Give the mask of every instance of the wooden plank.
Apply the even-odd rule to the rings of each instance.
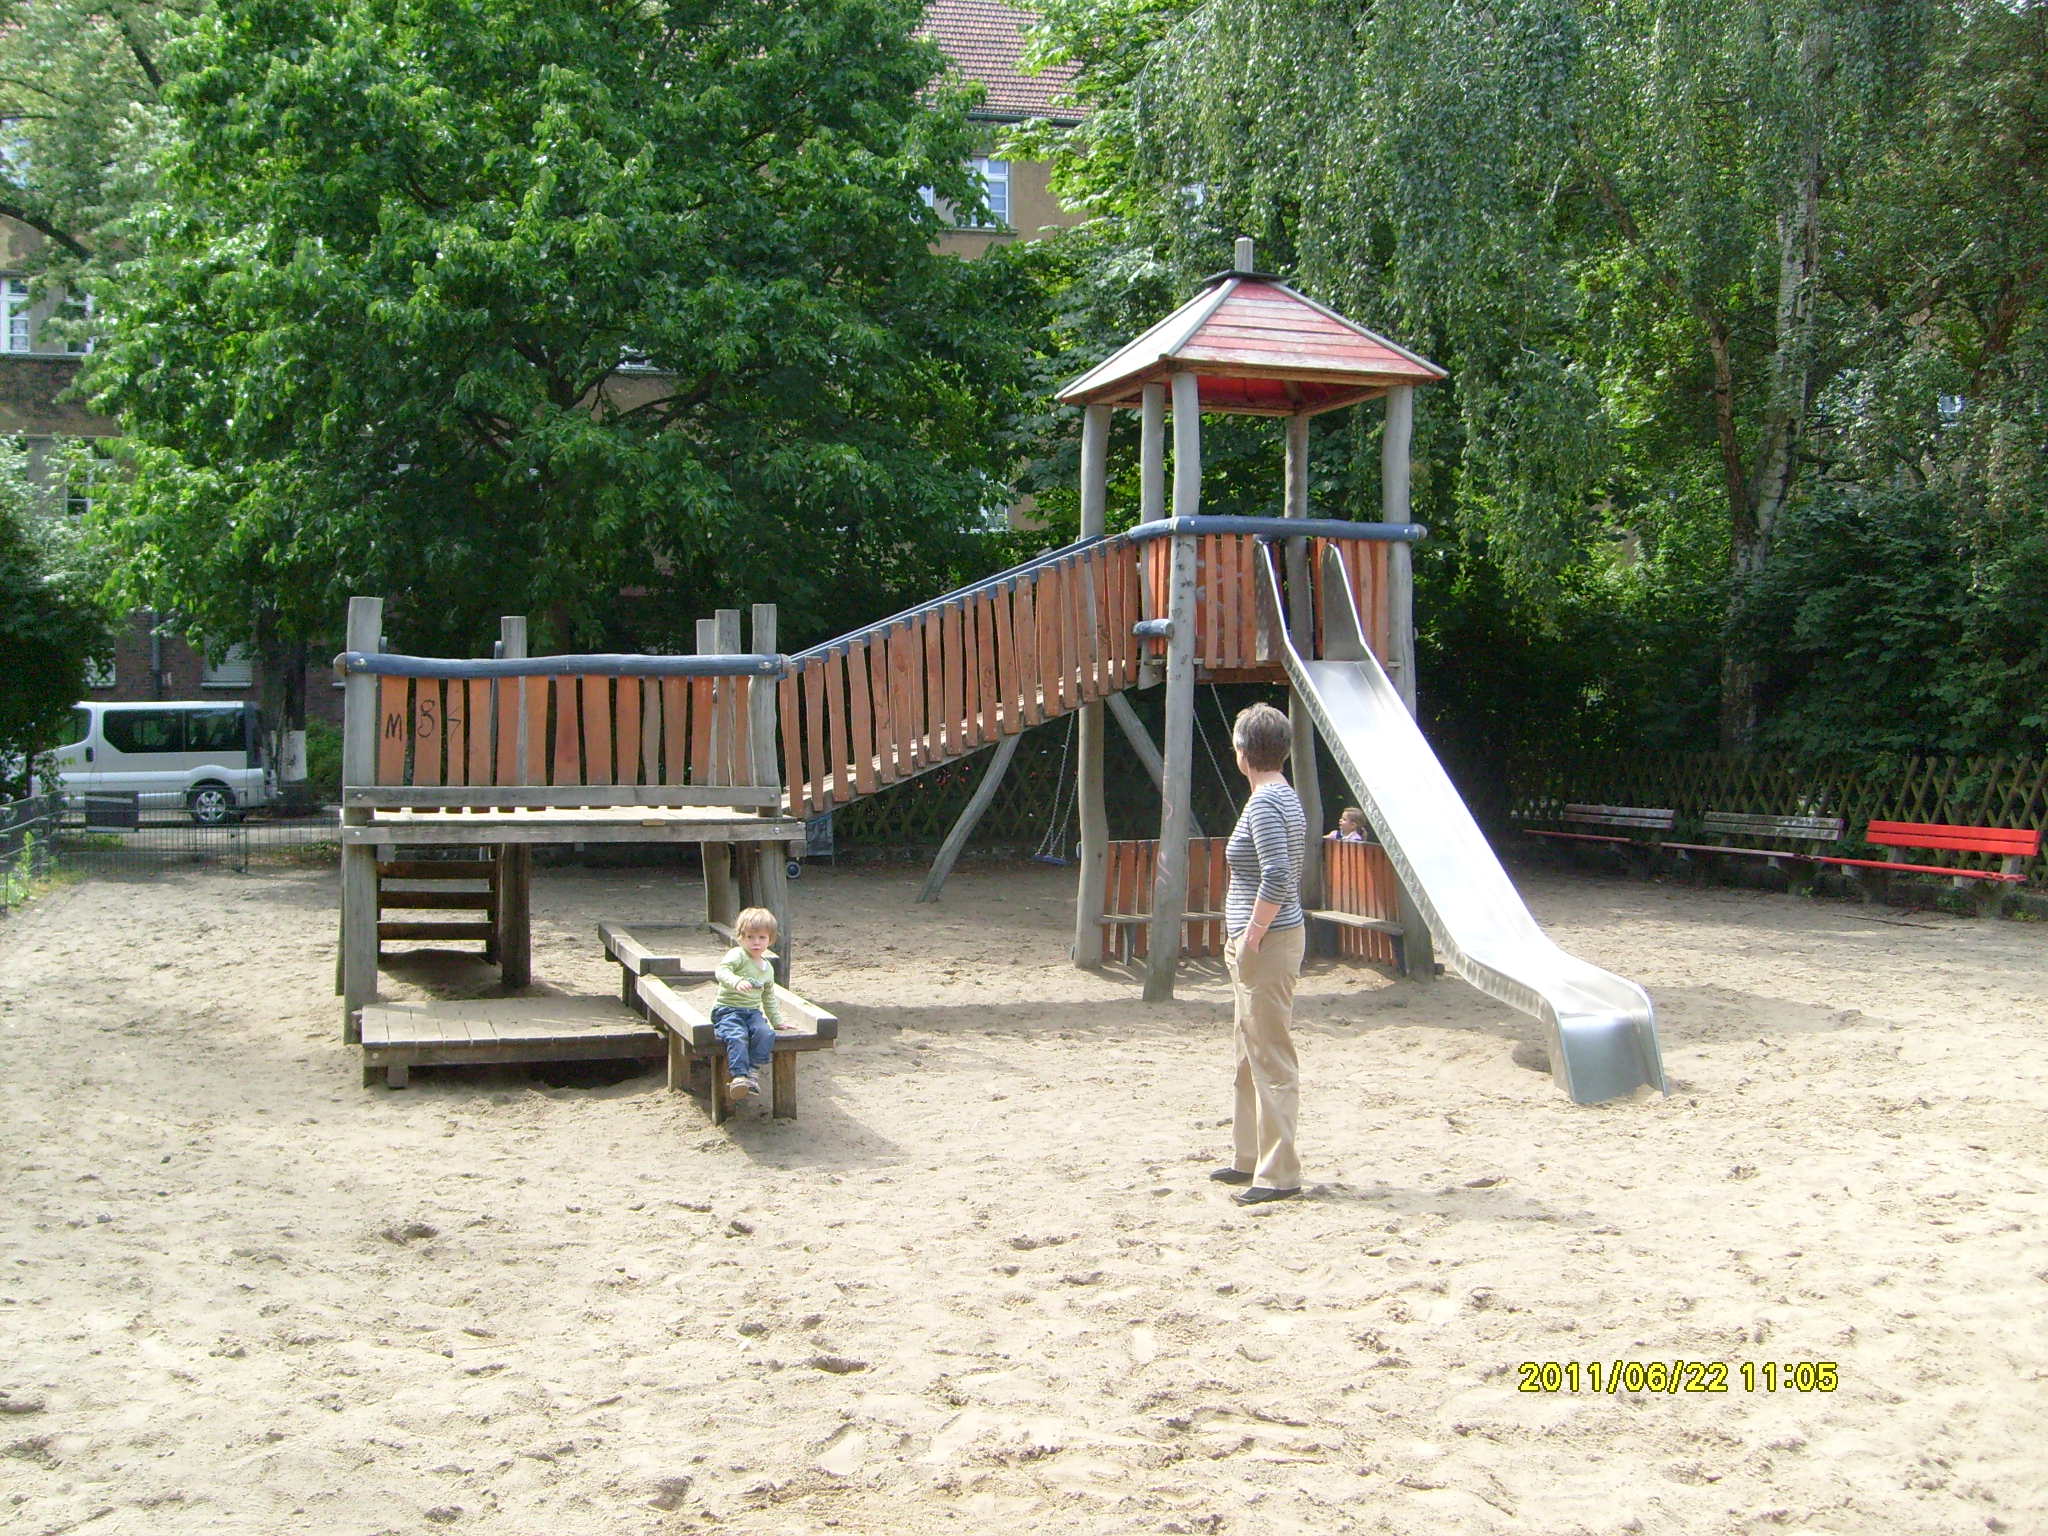
[[[558,785],[581,785],[584,781],[580,700],[582,679],[574,676],[552,677],[553,748],[551,782]]]
[[[714,714],[712,696],[712,679],[707,677],[688,678],[688,781],[695,785],[714,785],[721,782],[717,775],[713,758]]]
[[[824,682],[825,666],[823,659],[814,659],[803,666],[801,674],[805,725],[804,742],[808,772],[805,782],[805,804],[813,814],[825,810],[826,749]]]
[[[874,735],[877,783],[886,786],[902,776],[896,765],[897,736],[892,665],[890,650],[891,631],[883,630],[873,636],[863,648],[863,664],[867,674],[874,721]]]
[[[938,610],[927,610],[920,619],[923,662],[921,731],[925,763],[930,764],[942,761],[945,757],[942,728],[945,711],[944,675],[941,662],[942,640],[942,620]]]
[[[494,933],[493,925],[488,922],[428,921],[378,921],[377,929],[379,940],[491,940]]]
[[[914,621],[906,620],[892,629],[889,646],[894,719],[900,769],[906,775],[924,767],[924,748],[920,736],[923,691],[919,679],[920,652],[918,626]]]
[[[846,803],[855,797],[849,779],[851,755],[844,653],[835,649],[825,658],[824,677],[826,700],[826,715],[832,779],[832,797],[835,804]]]
[[[1001,695],[995,682],[995,598],[993,592],[984,592],[975,602],[975,634],[981,643],[974,712],[979,722],[978,740],[991,741],[1001,734]]]
[[[445,743],[445,754],[442,765],[444,782],[458,785],[466,782],[468,746],[467,731],[468,713],[466,680],[452,679],[444,682],[441,708]]]
[[[640,783],[641,699],[641,678],[629,676],[615,676],[610,679],[612,691],[612,724],[610,761],[611,781],[625,786]]]
[[[1016,666],[1019,729],[1042,723],[1044,716],[1039,695],[1040,670],[1038,658],[1035,578],[1025,575],[1012,583],[1013,630],[1017,651]]]
[[[871,692],[868,647],[863,641],[850,642],[845,659],[848,677],[851,762],[854,790],[856,794],[863,796],[873,793],[877,787],[874,762],[875,750],[874,706]]]
[[[495,679],[482,680],[489,692],[492,727],[493,761],[489,783],[519,783],[516,758],[519,740],[518,679]]]
[[[941,610],[941,663],[943,671],[944,739],[947,757],[963,755],[969,748],[964,729],[966,674],[970,661],[963,623],[963,605],[955,601],[944,604]]]
[[[577,695],[584,764],[582,783],[596,785],[613,783],[613,752],[615,733],[610,677],[601,675],[586,675],[578,679]]]
[[[669,785],[682,785],[688,781],[688,738],[689,680],[681,677],[666,677],[659,680],[658,694],[659,702],[658,734],[661,761],[659,781]]]
[[[1001,716],[997,728],[1004,734],[1014,734],[1021,729],[1015,634],[1012,625],[1013,592],[1014,582],[1001,582],[990,593],[991,645],[995,664],[993,701]]]
[[[553,690],[547,677],[519,678],[525,721],[525,760],[520,776],[513,782],[538,784],[548,782],[549,764],[548,747]]]
[[[779,679],[779,726],[781,737],[788,808],[791,815],[800,814],[804,805],[804,795],[799,685],[796,668]]]
[[[951,725],[957,653],[952,641],[949,605],[942,604],[932,612],[931,627],[935,640],[935,650],[928,652],[928,665],[933,669],[927,684],[936,689],[928,739],[933,761],[943,761],[958,754],[958,743]]]
[[[495,905],[495,896],[490,890],[402,889],[385,885],[379,891],[380,910],[442,910],[491,911]]]
[[[412,720],[413,733],[411,782],[417,785],[439,785],[442,781],[442,756],[445,743],[443,728],[443,703],[444,679],[415,679]]]
[[[1035,576],[1033,596],[1036,620],[1038,661],[1038,689],[1047,718],[1054,718],[1066,711],[1059,687],[1062,654],[1060,643],[1061,611],[1061,580],[1058,565],[1042,568]]]
[[[724,806],[764,808],[779,802],[777,786],[680,786],[658,785],[585,785],[403,786],[344,790],[343,806],[393,810],[412,809],[455,810],[610,807],[641,807],[663,809],[685,806]]]
[[[411,695],[411,679],[392,676],[378,678],[376,784],[406,784],[406,761],[413,730]]]

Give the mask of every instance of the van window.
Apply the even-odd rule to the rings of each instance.
[[[177,752],[183,749],[183,712],[168,710],[123,710],[107,712],[103,718],[103,733],[108,744],[117,750],[127,753]]]
[[[59,745],[64,746],[76,745],[87,740],[90,728],[90,711],[83,708],[74,708],[71,712],[67,735]]]
[[[186,717],[186,750],[192,752],[241,753],[244,749],[243,712],[239,707],[187,712]]]

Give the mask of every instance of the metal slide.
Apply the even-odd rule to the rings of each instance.
[[[1286,610],[1277,572],[1277,546],[1266,542],[1262,551],[1267,624],[1289,675],[1450,968],[1470,985],[1548,1025],[1553,1078],[1576,1103],[1595,1103],[1628,1094],[1642,1085],[1666,1089],[1650,997],[1639,985],[1566,954],[1539,929],[1382,668],[1367,646],[1338,548],[1326,548],[1322,573],[1324,656],[1314,661],[1301,658],[1277,620]]]

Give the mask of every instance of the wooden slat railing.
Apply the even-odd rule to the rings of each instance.
[[[376,764],[372,783],[344,786],[347,804],[446,808],[623,805],[773,807],[781,804],[780,786],[753,783],[749,704],[753,688],[778,686],[768,658],[694,658],[700,669],[694,676],[608,670],[605,658],[536,657],[525,674],[509,663],[445,663],[432,659],[379,654],[354,658],[354,670],[376,672]],[[464,669],[488,670],[488,675],[444,675]]]
[[[1141,608],[1135,551],[1113,538],[1065,550],[968,587],[792,658],[792,674],[782,681],[780,724],[792,814],[818,814],[961,756],[1135,683],[1141,651],[1131,628]]]
[[[1399,922],[1399,880],[1384,849],[1376,844],[1325,839],[1322,844],[1325,909],[1392,923]],[[1392,935],[1378,930],[1339,925],[1333,930],[1337,954],[1386,964],[1397,963],[1396,940]]]
[[[1101,959],[1106,962],[1143,960],[1148,954],[1150,919],[1159,848],[1156,840],[1126,840],[1107,843],[1103,912],[1100,916]],[[1222,915],[1229,879],[1225,837],[1190,838],[1188,846],[1188,887],[1182,936],[1183,955],[1221,955],[1226,936]]]

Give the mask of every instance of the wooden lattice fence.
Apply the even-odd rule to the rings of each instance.
[[[1867,851],[1860,834],[1874,820],[2035,829],[2048,826],[2048,759],[1887,755],[1856,760],[1803,758],[1766,754],[1641,754],[1598,762],[1550,765],[1515,784],[1514,818],[1523,825],[1558,825],[1566,803],[1668,807],[1676,813],[1675,838],[1696,838],[1707,810],[1763,815],[1840,817],[1846,826],[1841,851],[1852,855]],[[1995,868],[1998,860],[1981,855],[1941,854],[1927,859],[1966,868]],[[2048,887],[2048,861],[2035,860],[2027,872],[2030,887]]]

